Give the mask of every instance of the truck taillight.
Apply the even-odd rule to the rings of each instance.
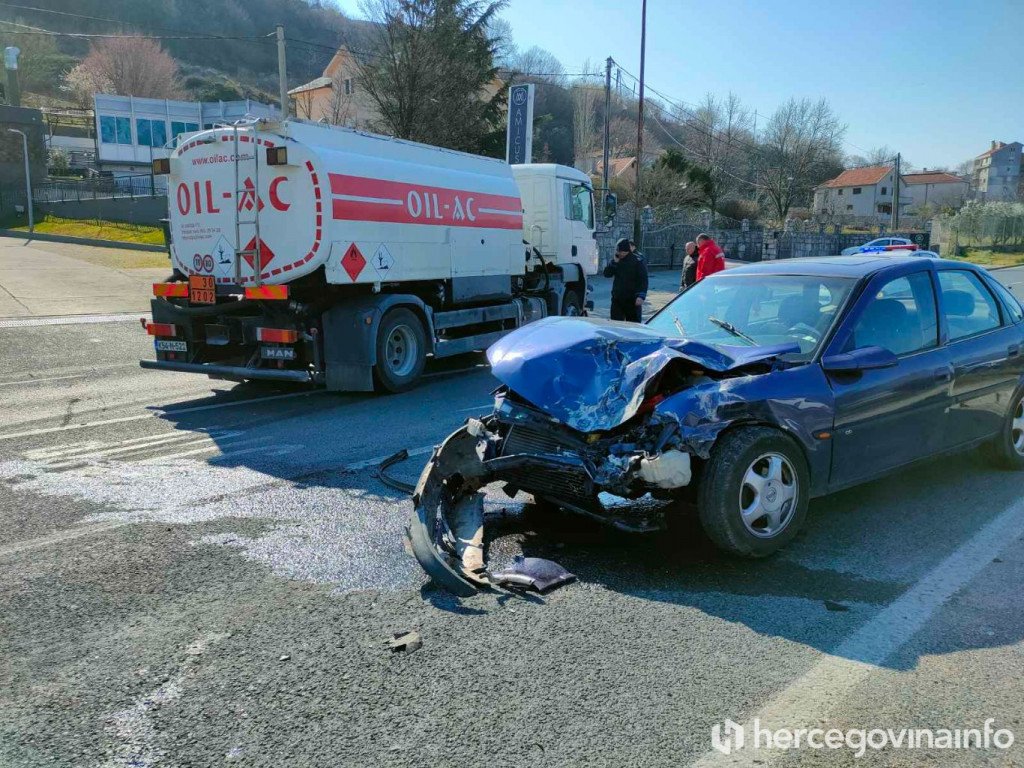
[[[152,161],[152,173],[155,175],[166,175],[170,173],[170,162],[169,158],[154,158]]]
[[[261,327],[257,329],[257,339],[262,342],[283,343],[289,344],[294,343],[298,340],[298,331],[291,329],[283,329],[265,328]]]
[[[246,299],[263,300],[287,300],[289,293],[288,286],[280,285],[266,285],[257,287],[246,287],[244,293]]]
[[[189,289],[187,283],[154,283],[152,287],[154,296],[163,297],[169,297],[184,298],[189,296]]]
[[[177,335],[177,330],[175,324],[165,323],[149,323],[146,327],[147,333],[152,336],[167,337],[173,337]]]

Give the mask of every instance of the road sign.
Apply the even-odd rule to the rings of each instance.
[[[506,161],[511,164],[529,163],[532,159],[532,143],[534,88],[534,84],[524,84],[510,87],[509,92],[508,125],[507,132]]]

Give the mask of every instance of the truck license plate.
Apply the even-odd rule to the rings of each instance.
[[[261,357],[264,359],[287,360],[294,360],[296,356],[294,349],[289,347],[269,347],[265,346],[261,348]]]
[[[216,303],[216,295],[214,279],[213,275],[189,275],[189,300],[191,304],[206,304],[208,305]]]
[[[159,340],[155,340],[155,347],[157,352],[187,352],[187,344],[185,341],[169,340]]]

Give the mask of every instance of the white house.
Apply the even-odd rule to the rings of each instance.
[[[969,198],[970,186],[967,179],[948,172],[923,170],[925,171],[901,174],[903,181],[909,193],[911,209],[919,209],[926,205],[936,209],[945,206],[958,208]]]
[[[888,165],[848,169],[835,178],[815,188],[813,208],[815,214],[846,217],[867,218],[883,221],[891,217],[894,179],[894,166]],[[905,179],[900,185],[899,193],[901,214],[912,201]]]
[[[977,200],[1016,200],[1020,198],[1024,166],[1024,148],[1020,142],[1005,143],[1000,141],[991,141],[990,149],[974,159],[972,170],[972,184]]]

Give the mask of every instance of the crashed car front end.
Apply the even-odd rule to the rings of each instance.
[[[502,340],[487,352],[495,375],[502,382],[492,414],[482,419],[471,419],[436,450],[421,475],[413,499],[415,511],[409,533],[415,556],[433,580],[456,594],[468,595],[491,583],[485,558],[483,488],[497,483],[510,498],[526,492],[536,501],[588,516],[625,531],[644,532],[664,527],[663,509],[652,512],[648,504],[633,512],[620,502],[645,498],[670,502],[685,499],[700,460],[706,459],[717,436],[729,425],[729,406],[743,400],[733,393],[729,382],[770,371],[790,347],[728,351],[664,336],[640,327],[561,318],[537,323]]]

